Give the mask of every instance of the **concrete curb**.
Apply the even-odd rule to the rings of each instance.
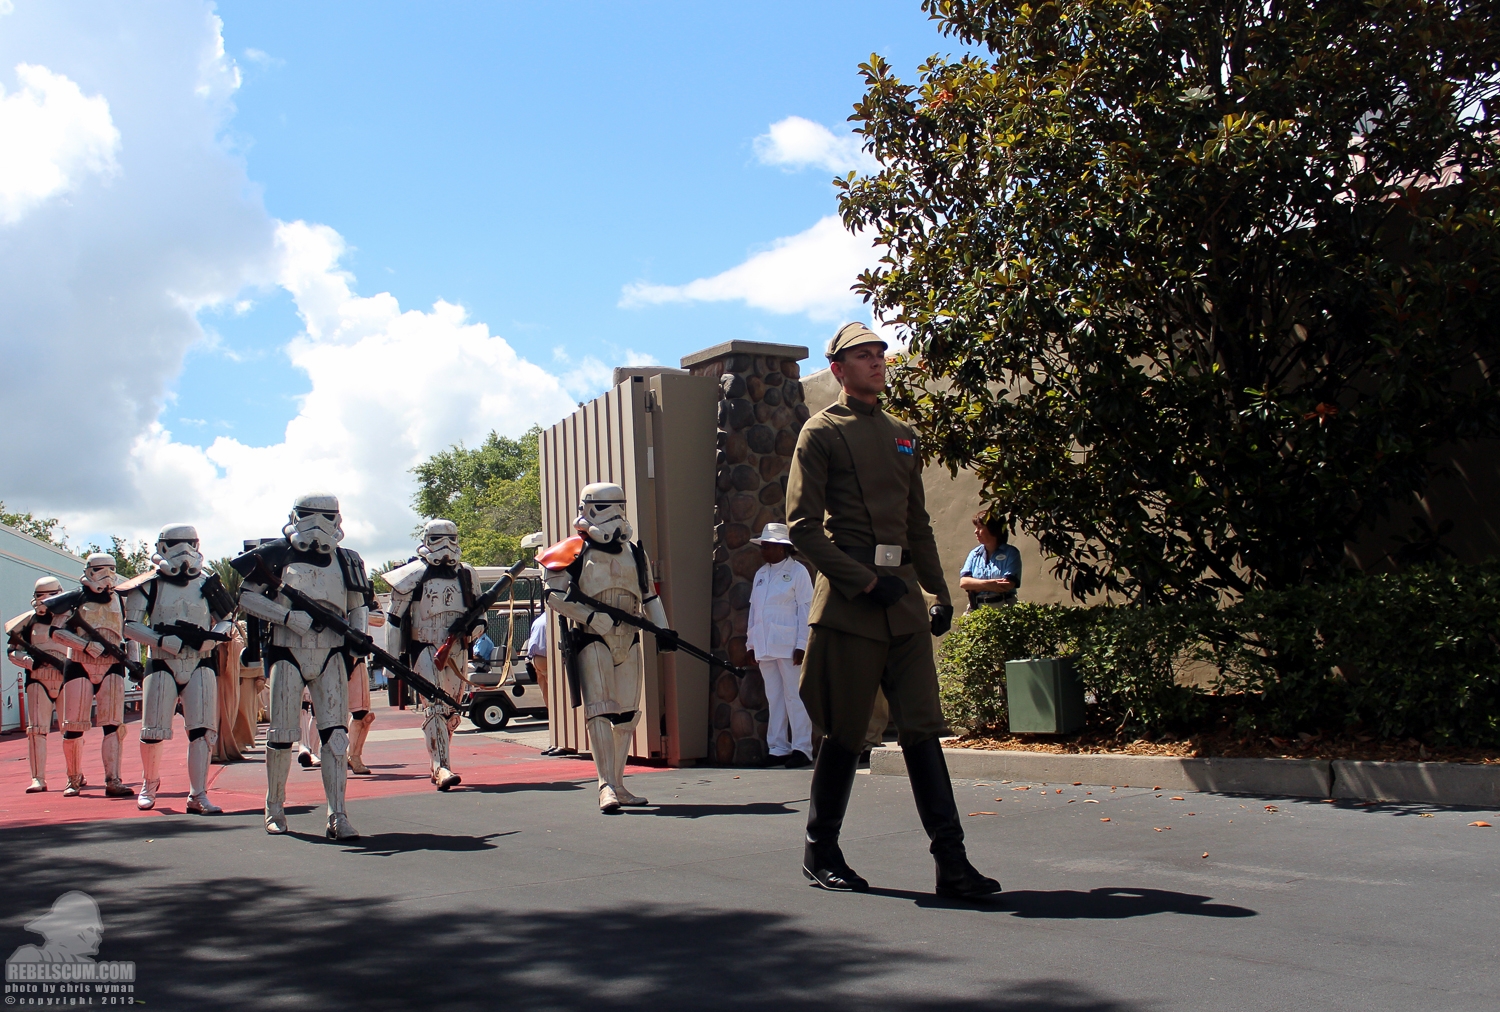
[[[1338,798],[1500,808],[1500,767],[1438,763],[1359,762],[1291,759],[1202,759],[1104,754],[1060,754],[997,750],[943,749],[951,776],[956,778],[1106,786],[1160,787],[1165,790],[1247,794],[1288,797]],[[899,747],[874,749],[869,770],[874,775],[906,775],[904,759]]]
[[[1500,808],[1500,767],[1484,765],[1420,762],[1334,761],[1332,765],[1334,774],[1333,797],[1385,801],[1397,801],[1490,808]]]

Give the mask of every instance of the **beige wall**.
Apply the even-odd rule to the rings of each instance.
[[[959,611],[966,609],[966,596],[959,590],[959,574],[965,558],[976,543],[971,519],[981,506],[978,478],[971,472],[963,469],[955,478],[944,467],[931,465],[924,471],[926,499],[950,592]],[[1046,558],[1036,540],[1023,532],[1018,532],[1010,539],[1022,555],[1022,584],[1018,596],[1021,601],[1037,603],[1074,603],[1063,583],[1052,575],[1050,559]],[[803,378],[807,407],[814,413],[833,403],[840,390],[830,370],[824,369]]]

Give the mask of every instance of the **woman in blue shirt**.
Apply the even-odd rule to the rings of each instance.
[[[985,512],[979,512],[972,518],[975,529],[975,538],[979,543],[966,558],[960,577],[960,589],[968,593],[970,609],[986,605],[1006,605],[1015,603],[1021,580],[1021,560],[1019,550],[1007,544],[1008,532],[1006,526],[997,518],[992,518]]]

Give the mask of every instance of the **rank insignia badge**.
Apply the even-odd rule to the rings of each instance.
[[[907,454],[909,455],[914,454],[915,441],[911,439],[897,438],[895,441],[898,453]]]

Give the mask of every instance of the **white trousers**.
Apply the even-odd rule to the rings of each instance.
[[[789,658],[756,658],[763,678],[769,711],[767,741],[770,754],[777,756],[789,755],[794,750],[812,757],[811,722],[799,694],[800,667]]]

